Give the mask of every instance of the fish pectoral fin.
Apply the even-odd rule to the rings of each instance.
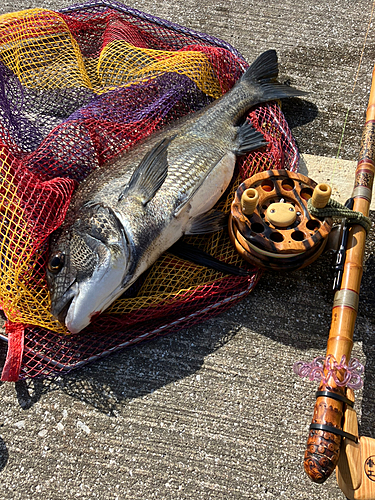
[[[255,130],[251,123],[249,121],[245,121],[238,129],[237,138],[237,147],[232,151],[238,156],[240,156],[248,153],[256,149],[266,146],[268,143],[264,138],[262,133]]]
[[[216,210],[211,210],[191,219],[185,232],[186,235],[195,235],[213,233],[221,230],[227,226],[227,215],[220,211]]]
[[[165,138],[154,147],[142,160],[131,176],[130,180],[118,197],[118,203],[124,198],[130,196],[134,196],[140,200],[144,206],[153,198],[162,185],[167,175],[168,171],[167,148],[175,136],[169,138]]]

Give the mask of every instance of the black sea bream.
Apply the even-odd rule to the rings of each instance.
[[[232,177],[237,157],[265,145],[264,137],[244,119],[250,108],[261,102],[305,94],[300,91],[276,82],[278,67],[276,51],[270,50],[259,56],[230,91],[207,107],[180,120],[136,145],[114,161],[97,169],[82,182],[74,194],[64,223],[54,234],[51,239],[47,277],[52,303],[52,314],[67,326],[69,332],[76,333],[89,324],[93,315],[103,311],[170,247],[184,234],[197,234],[215,230],[216,215],[210,211],[226,189]]]

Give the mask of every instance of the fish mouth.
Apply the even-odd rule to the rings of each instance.
[[[52,304],[51,311],[52,315],[61,323],[64,324],[67,315],[70,307],[76,295],[75,287],[71,287],[58,301]]]

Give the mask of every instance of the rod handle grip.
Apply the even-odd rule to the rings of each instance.
[[[323,483],[332,473],[336,467],[339,457],[342,436],[328,430],[324,430],[310,429],[304,457],[304,467],[305,471],[312,481],[318,483]],[[324,396],[318,396],[315,404],[312,424],[319,424],[329,428],[333,428],[342,431],[344,403],[330,397]],[[332,392],[341,396],[345,396],[345,389],[338,387],[334,389],[323,384],[321,384],[318,391],[327,391]]]

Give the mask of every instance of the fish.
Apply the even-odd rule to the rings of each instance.
[[[261,132],[255,130],[246,117],[250,109],[257,104],[273,100],[306,95],[304,92],[278,82],[278,58],[275,50],[267,50],[256,59],[227,93],[207,106],[178,120],[141,141],[112,161],[99,167],[80,184],[74,193],[63,224],[51,236],[46,275],[51,301],[51,314],[72,333],[78,333],[128,289],[157,259],[184,235],[201,234],[218,230],[223,227],[222,214],[212,209],[232,180],[237,157],[266,146],[266,142]]]

